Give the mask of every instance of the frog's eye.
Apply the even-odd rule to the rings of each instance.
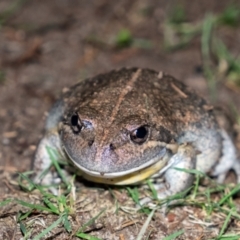
[[[136,143],[141,144],[145,142],[146,141],[149,134],[149,128],[146,126],[142,126],[134,130],[130,133],[130,137],[133,142]]]
[[[82,124],[77,113],[74,113],[71,117],[70,121],[71,125],[71,127],[74,133],[76,134],[80,133],[80,132],[82,128]]]

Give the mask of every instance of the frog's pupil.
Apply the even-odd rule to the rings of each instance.
[[[73,115],[71,118],[71,122],[72,126],[77,126],[78,124],[78,116],[77,115]]]
[[[137,129],[136,132],[136,136],[137,138],[141,138],[141,139],[146,137],[147,131],[145,127],[141,127]]]
[[[76,134],[80,133],[80,132],[82,128],[81,123],[77,114],[73,114],[71,117],[71,127],[74,133]]]

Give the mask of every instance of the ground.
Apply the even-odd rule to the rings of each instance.
[[[198,35],[184,47],[167,52],[166,46],[166,28],[169,18],[183,9],[185,21],[193,24],[203,21],[207,16],[220,14],[230,5],[229,1],[174,1],[140,0],[128,1],[84,0],[80,1],[64,0],[53,1],[41,0],[0,0],[0,7],[0,171],[0,201],[10,199],[8,203],[0,203],[0,239],[22,239],[24,232],[24,225],[31,239],[59,219],[59,215],[37,210],[31,212],[27,218],[19,221],[19,214],[27,212],[28,208],[21,205],[20,201],[43,204],[39,191],[26,192],[17,183],[17,172],[29,171],[36,146],[43,132],[44,121],[47,112],[59,95],[62,89],[75,83],[81,79],[116,68],[137,66],[167,72],[189,85],[214,104],[221,105],[233,111],[236,120],[240,112],[239,88],[233,84],[229,84],[224,77],[218,78],[214,85],[214,95],[204,72],[204,57],[201,53],[201,39]],[[103,239],[136,239],[149,215],[136,210],[136,205],[126,189],[111,188],[100,186],[94,186],[90,183],[76,183],[76,192],[75,213],[69,214],[68,219],[72,227],[72,232],[68,233],[61,223],[43,236],[47,239],[79,239],[74,234],[88,221],[105,209],[101,216],[87,226],[82,232]],[[187,204],[174,208],[164,215],[161,211],[156,210],[142,239],[161,239],[182,229],[177,239],[215,239],[226,222],[224,233],[232,234],[233,240],[240,230],[240,222],[238,217],[229,216],[229,221],[225,222],[228,211],[222,212],[210,211],[195,204]],[[224,26],[217,32],[217,36],[222,39],[235,59],[239,56],[240,26]],[[232,201],[236,209],[240,209],[240,198],[236,195]],[[232,1],[238,10],[240,1]],[[145,188],[139,187],[139,193],[145,192]],[[219,195],[210,196],[218,201]],[[167,41],[175,40],[174,36]]]

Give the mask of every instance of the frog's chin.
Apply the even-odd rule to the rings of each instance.
[[[165,151],[163,151],[147,162],[135,168],[133,168],[129,170],[119,172],[101,173],[96,171],[92,171],[83,167],[76,162],[72,160],[74,164],[79,170],[79,174],[89,181],[107,184],[118,185],[122,185],[135,184],[140,182],[146,179],[156,173],[160,171],[167,163],[169,159],[166,149],[163,150]]]

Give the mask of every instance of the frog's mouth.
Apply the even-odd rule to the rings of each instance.
[[[71,159],[74,164],[75,165],[76,165],[79,170],[79,174],[85,178],[86,179],[90,181],[107,184],[118,185],[124,185],[135,184],[140,182],[144,180],[163,169],[164,167],[167,163],[170,158],[166,148],[163,148],[157,155],[147,162],[135,168],[133,168],[129,170],[118,172],[106,173],[102,173],[94,171],[87,169],[80,165],[75,161]]]

